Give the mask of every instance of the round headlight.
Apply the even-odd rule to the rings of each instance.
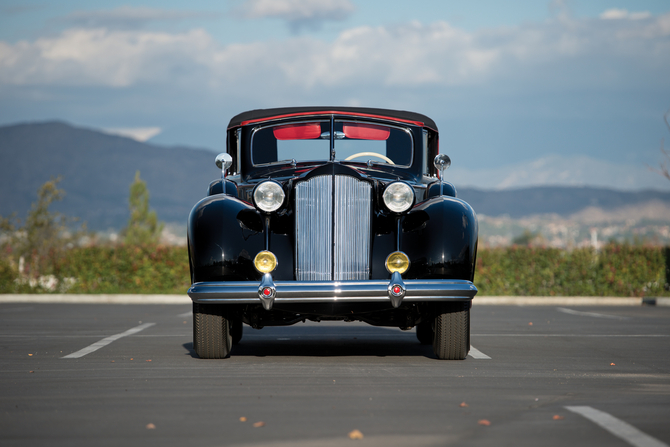
[[[277,183],[273,181],[266,181],[256,186],[253,195],[254,201],[256,206],[265,212],[273,212],[280,208],[284,201],[285,195],[281,186]]]
[[[268,251],[260,251],[256,256],[254,260],[254,266],[259,272],[264,274],[272,272],[276,268],[277,264],[277,260],[275,256],[272,252]]]
[[[409,259],[405,253],[398,251],[390,254],[387,258],[385,264],[387,270],[391,273],[397,272],[401,274],[405,273],[408,269],[410,265]]]
[[[412,187],[403,182],[394,182],[387,186],[383,194],[383,200],[387,208],[392,211],[398,213],[406,211],[413,205],[414,199],[414,191]]]

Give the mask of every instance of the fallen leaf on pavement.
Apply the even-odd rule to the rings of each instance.
[[[265,422],[261,421],[260,421],[253,423],[253,427],[255,427],[256,428],[265,426]]]
[[[33,354],[28,354],[28,356],[33,356]]]
[[[246,422],[247,420],[247,418],[245,417],[240,417],[239,420],[241,422]]]
[[[490,426],[491,424],[491,422],[485,419],[481,419],[483,420],[479,420],[478,423],[480,425],[486,426]]]
[[[364,436],[358,429],[351,431],[348,435],[349,438],[353,440],[359,440],[364,438]]]
[[[152,423],[150,423],[146,425],[146,429],[154,429],[157,427]]]
[[[461,407],[468,407],[468,404],[465,402],[463,402],[458,405]]]
[[[34,373],[34,371],[32,370],[30,371],[28,372],[30,373]]]
[[[149,359],[147,360],[146,361],[146,362],[150,362],[153,360]]]
[[[553,418],[553,420],[560,420],[564,419],[564,417],[559,415],[554,415]]]
[[[534,324],[531,322],[529,322],[528,325],[531,326]]]
[[[615,363],[611,363],[610,366],[615,366]]]

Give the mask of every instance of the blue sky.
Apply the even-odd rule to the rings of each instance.
[[[670,2],[637,0],[469,1],[418,0],[391,4],[381,1],[327,0],[137,1],[0,1],[0,125],[29,121],[63,120],[79,126],[128,131],[157,144],[194,146],[218,150],[224,145],[226,123],[235,114],[248,109],[295,105],[356,105],[414,110],[433,117],[441,131],[441,151],[453,157],[450,174],[458,186],[515,187],[536,184],[587,184],[628,189],[645,188],[670,189],[670,183],[647,169],[662,160],[659,148],[664,137],[670,150],[670,133],[662,118],[670,106]]]

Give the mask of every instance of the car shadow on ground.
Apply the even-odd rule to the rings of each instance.
[[[328,328],[302,327],[266,328],[256,331],[245,325],[242,340],[232,348],[231,356],[280,357],[285,356],[308,357],[335,357],[358,356],[385,357],[405,357],[410,356],[436,359],[431,345],[423,345],[419,343],[414,332],[401,332],[395,329],[376,327],[349,327]],[[193,343],[185,343],[184,347],[192,357],[199,358],[193,349]]]

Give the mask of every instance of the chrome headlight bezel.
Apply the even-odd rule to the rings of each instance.
[[[414,189],[407,183],[400,181],[396,181],[386,186],[382,196],[384,204],[389,211],[400,214],[407,211],[414,205],[415,199]]]
[[[264,212],[269,213],[276,211],[283,205],[286,196],[282,187],[278,182],[272,180],[268,180],[258,184],[254,189],[252,194],[254,205],[260,210]]]

